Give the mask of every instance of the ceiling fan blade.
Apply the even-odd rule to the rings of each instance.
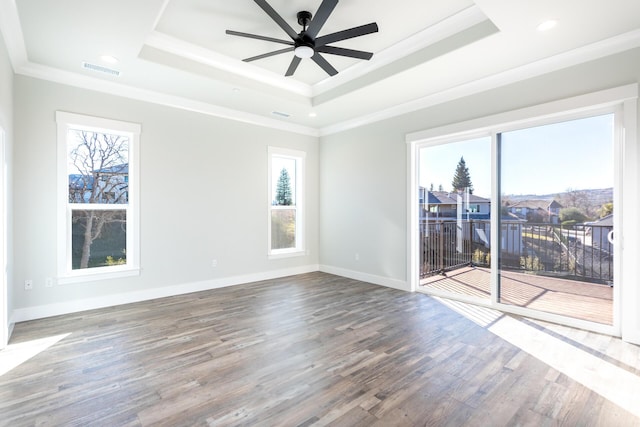
[[[289,52],[293,52],[293,48],[291,47],[289,48],[281,49],[279,50],[263,54],[248,58],[242,60],[245,62],[249,62],[269,57]]]
[[[339,47],[329,46],[322,46],[316,49],[318,52],[349,57],[359,59],[370,60],[374,53],[357,50],[343,48]]]
[[[294,45],[293,41],[289,41],[258,35],[247,33],[230,30],[226,30],[226,34],[231,35],[244,37],[273,42],[278,43],[285,44],[293,46]]]
[[[315,42],[315,47],[323,46],[335,42],[357,37],[368,34],[374,33],[378,31],[378,27],[376,23],[368,24],[341,31],[323,36],[317,38]]]
[[[256,4],[262,8],[272,19],[294,40],[298,37],[297,33],[265,0],[254,0]]]
[[[290,65],[285,74],[285,76],[292,76],[295,72],[297,68],[301,61],[301,58],[294,56],[290,64]]]
[[[318,53],[316,52],[312,57],[311,59],[317,64],[326,72],[331,76],[337,75],[338,71]]]
[[[315,38],[326,21],[336,6],[339,0],[324,0],[321,4],[316,13],[312,19],[306,31],[306,32],[311,38]]]

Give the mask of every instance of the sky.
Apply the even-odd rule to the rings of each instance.
[[[502,133],[501,190],[503,194],[514,195],[536,194],[541,195],[564,192],[569,189],[596,189],[613,187],[613,115],[605,115]],[[488,137],[466,141],[421,148],[420,153],[420,185],[429,188],[432,182],[436,191],[441,183],[445,191],[450,191],[454,173],[460,158],[464,157],[474,188],[474,194],[485,197],[491,197],[491,139]]]

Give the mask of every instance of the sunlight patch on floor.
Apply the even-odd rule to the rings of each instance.
[[[640,377],[605,360],[593,355],[562,340],[512,317],[495,310],[464,303],[438,298],[443,304],[531,355],[583,385],[636,416],[640,416],[640,405],[638,405],[638,390],[640,390]]]
[[[60,341],[70,335],[70,333],[50,337],[9,345],[0,352],[0,376],[2,376],[23,363],[40,353],[46,350]]]
[[[441,303],[482,327],[485,328],[492,324],[505,314],[502,312],[488,308],[476,305],[439,297],[432,297]]]

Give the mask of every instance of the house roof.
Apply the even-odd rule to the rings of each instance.
[[[557,201],[553,200],[549,205],[548,208],[553,209],[560,209],[564,207],[559,203]]]
[[[128,163],[124,163],[124,164],[115,165],[110,167],[99,169],[94,171],[94,172],[106,174],[127,174],[129,173],[128,168]]]
[[[426,203],[433,205],[434,204],[445,204],[449,205],[458,204],[457,193],[453,192],[437,191],[427,191],[428,197]],[[477,204],[480,203],[491,203],[490,199],[485,198],[471,194],[469,196],[469,203]],[[466,196],[463,193],[463,201]]]
[[[554,200],[549,201],[548,199],[526,199],[524,200],[518,200],[513,202],[509,204],[508,208],[525,208],[534,210],[538,209],[540,210],[557,209],[563,207],[559,203]]]
[[[594,226],[600,226],[613,227],[613,214],[611,214],[606,216],[595,221],[590,222],[586,222],[585,225]]]

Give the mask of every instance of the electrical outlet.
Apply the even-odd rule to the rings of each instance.
[[[28,279],[24,281],[24,286],[25,290],[32,290],[33,288],[33,281],[30,279]]]
[[[48,276],[45,280],[45,287],[50,288],[54,286],[53,278],[49,277]]]
[[[213,259],[211,262],[211,266],[212,268],[216,268],[218,264],[218,263],[217,259]]]

